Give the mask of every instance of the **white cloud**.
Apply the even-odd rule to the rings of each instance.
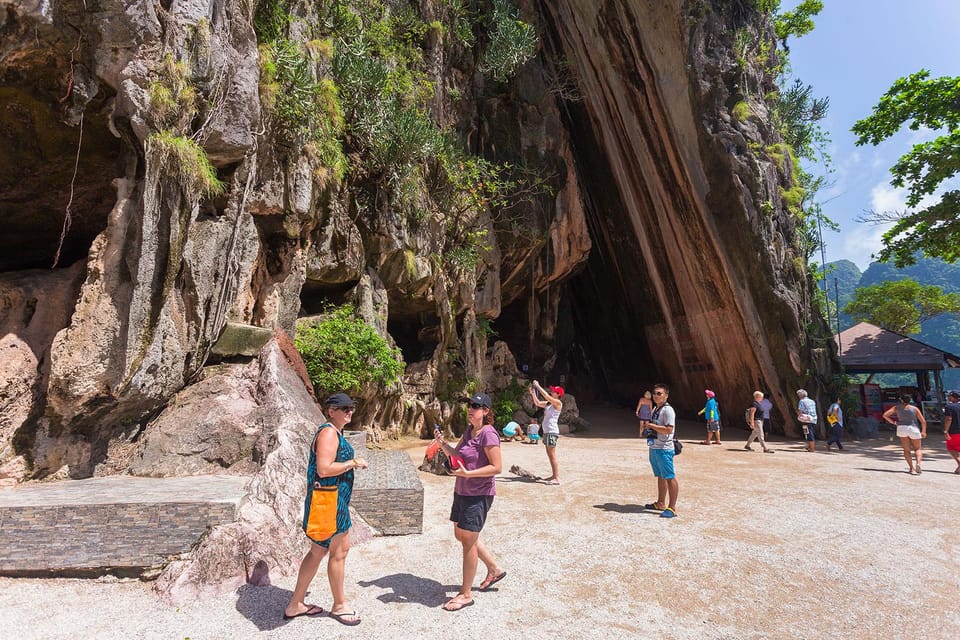
[[[875,212],[880,213],[898,211],[902,211],[906,209],[906,202],[907,192],[906,188],[902,188],[894,187],[887,183],[881,183],[876,185],[871,189],[870,196],[871,209]]]
[[[878,213],[900,211],[908,210],[906,200],[908,192],[905,187],[894,187],[887,183],[877,183],[871,190],[871,209]],[[933,205],[940,201],[944,193],[948,190],[960,188],[960,178],[952,178],[945,181],[931,194],[926,195],[920,200],[916,209],[923,209]]]
[[[849,222],[840,234],[829,234],[827,248],[830,261],[842,259],[850,260],[864,270],[868,267],[873,255],[882,249],[882,235],[893,226],[892,222],[877,224],[862,222]],[[907,189],[894,187],[887,183],[877,183],[870,190],[870,209],[879,214],[883,213],[902,212],[908,209],[906,203]],[[936,203],[947,189],[960,187],[960,179],[955,178],[946,182],[934,193],[923,198],[919,204],[919,208],[924,208]]]
[[[877,224],[863,223],[856,223],[855,227],[843,233],[842,242],[841,257],[853,261],[864,271],[873,260],[873,254],[878,253],[882,247],[882,235],[891,227],[892,223]]]

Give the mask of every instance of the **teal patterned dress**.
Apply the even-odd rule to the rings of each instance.
[[[302,527],[306,531],[310,510],[310,503],[313,486],[315,480],[322,486],[338,486],[337,514],[336,518],[337,526],[336,535],[349,531],[352,525],[349,510],[349,504],[351,499],[354,480],[354,470],[351,469],[337,476],[327,477],[317,477],[316,443],[320,433],[325,428],[335,428],[331,423],[323,423],[319,428],[312,442],[306,476],[307,480],[307,486]],[[355,457],[354,447],[343,437],[342,433],[338,432],[339,444],[334,462],[346,463]],[[328,548],[332,537],[325,540],[311,540],[315,543]]]

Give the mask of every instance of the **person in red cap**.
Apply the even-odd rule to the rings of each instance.
[[[545,408],[542,428],[543,440],[552,473],[550,477],[545,479],[548,485],[560,485],[559,468],[556,450],[559,437],[559,428],[558,421],[562,406],[562,398],[565,390],[560,386],[550,386],[548,391],[541,386],[538,381],[534,380],[529,390],[534,403],[538,408]]]

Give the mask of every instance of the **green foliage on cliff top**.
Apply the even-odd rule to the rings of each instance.
[[[319,395],[342,391],[355,394],[371,384],[388,386],[400,379],[405,368],[399,349],[393,348],[370,325],[355,316],[353,307],[348,305],[336,309],[315,325],[298,330],[294,343],[303,358],[312,383]]]
[[[814,27],[813,16],[817,15],[823,8],[823,0],[803,0],[794,10],[778,14],[775,19],[774,24],[777,36],[780,40],[785,42],[787,38],[791,36],[800,37],[812,31]]]
[[[539,41],[536,31],[531,25],[521,21],[518,9],[505,0],[493,0],[492,8],[487,18],[487,26],[489,41],[478,66],[481,71],[498,81],[503,82],[511,78],[519,67],[534,57],[538,49]]]

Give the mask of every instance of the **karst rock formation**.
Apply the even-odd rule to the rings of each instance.
[[[467,382],[496,391],[525,370],[549,383],[561,380],[582,405],[596,399],[630,403],[655,381],[667,381],[680,412],[697,410],[705,387],[739,407],[756,387],[770,391],[781,415],[790,415],[794,390],[829,368],[829,358],[809,336],[812,285],[784,193],[791,185],[791,163],[768,151],[782,142],[767,110],[777,44],[768,20],[747,2],[604,0],[481,1],[385,0],[381,2],[249,0],[0,0],[0,472],[0,482],[115,474],[260,473],[289,466],[270,459],[300,414],[307,431],[312,419],[293,404],[274,412],[278,396],[276,384],[303,384],[294,359],[279,357],[300,319],[348,302],[403,354],[407,369],[399,384],[364,391],[356,421],[376,438],[389,433],[430,433],[434,422],[451,419]],[[349,53],[375,33],[355,6],[376,7],[391,25],[415,23],[404,42],[423,83],[418,113],[470,154],[537,179],[516,183],[509,203],[472,198],[467,190],[447,198],[435,156],[382,144],[390,132],[368,131],[367,103],[377,99],[343,80],[378,56]],[[483,62],[491,27],[479,19],[463,27],[460,5],[482,12],[509,5],[537,34],[536,50],[507,78]],[[302,77],[342,102],[346,125],[333,121],[336,154],[286,120],[284,84]],[[213,349],[227,331],[249,331],[266,341],[248,352]],[[737,32],[768,52],[763,60],[734,49]],[[297,55],[290,81],[278,70],[291,50]],[[332,32],[340,23],[356,25],[355,41]],[[207,161],[222,190],[212,189],[197,156]],[[270,43],[266,25],[279,14],[284,20]]]

